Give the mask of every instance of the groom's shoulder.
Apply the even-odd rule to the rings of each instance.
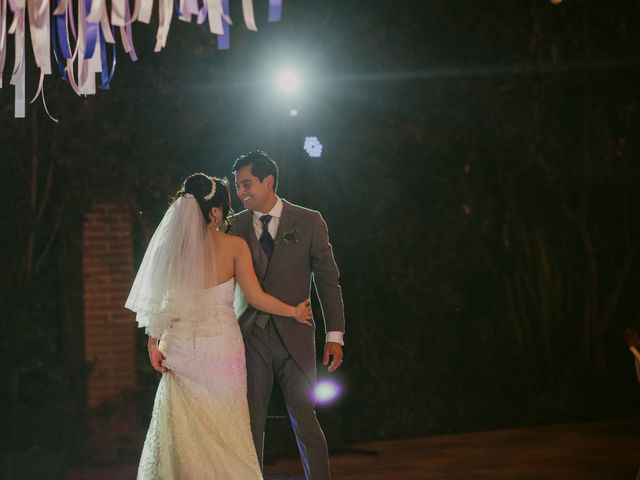
[[[287,209],[299,216],[308,217],[312,217],[316,216],[321,215],[319,211],[315,210],[289,202],[283,199],[283,203]]]
[[[241,234],[241,231],[246,228],[245,226],[247,222],[247,217],[252,213],[248,210],[244,210],[238,213],[234,213],[230,221],[230,228],[229,233],[234,234],[232,235],[237,235]]]
[[[241,219],[251,215],[252,212],[250,210],[246,209],[242,211],[237,213],[234,213],[234,218],[239,219]]]

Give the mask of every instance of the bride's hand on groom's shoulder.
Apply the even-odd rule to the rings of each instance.
[[[298,304],[295,308],[296,312],[295,320],[300,323],[310,326],[312,326],[310,320],[312,317],[312,312],[309,298]]]

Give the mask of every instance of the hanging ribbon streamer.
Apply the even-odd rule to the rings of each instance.
[[[115,28],[119,28],[121,41],[125,51],[133,62],[137,60],[132,34],[132,23],[137,20],[143,23],[150,23],[155,0],[0,0],[0,89],[3,85],[2,74],[4,70],[7,56],[8,35],[14,35],[15,60],[10,82],[15,88],[15,118],[24,118],[26,111],[26,28],[29,28],[34,60],[39,71],[38,84],[31,103],[41,96],[46,113],[50,115],[47,109],[44,92],[45,76],[52,73],[52,57],[62,77],[78,95],[90,95],[96,93],[96,74],[100,73],[100,89],[109,89],[116,67],[116,51]],[[210,31],[217,36],[217,49],[224,50],[230,49],[230,15],[229,0],[157,0],[158,10],[158,27],[154,51],[158,52],[166,46],[172,20],[174,6],[180,21],[191,22],[194,16],[199,25],[208,20]],[[257,31],[254,11],[253,0],[242,0],[243,17],[247,28],[252,31]],[[269,22],[279,21],[282,13],[282,0],[269,0]],[[74,1],[77,9],[74,14]]]
[[[95,94],[96,90],[93,59],[98,54],[94,47],[97,40],[97,23],[87,22],[87,13],[90,13],[91,0],[80,0],[78,4],[78,39],[76,51],[77,55],[73,55],[77,62],[77,84],[79,89],[79,93],[83,95],[90,95]]]
[[[93,58],[98,38],[98,28],[99,16],[101,12],[101,4],[105,0],[84,0],[84,8],[85,21],[82,22],[84,29],[84,53],[83,58],[86,60]]]
[[[165,48],[173,12],[173,0],[158,0],[159,22],[159,26],[156,38],[156,44],[153,52],[158,52]]]
[[[29,104],[33,104],[41,95],[47,115],[57,124],[57,119],[53,118],[48,110],[44,96],[44,81],[45,75],[51,74],[51,62],[50,53],[51,49],[50,20],[50,7],[49,0],[32,0],[28,1],[29,22],[33,50],[36,62],[40,70],[39,83],[35,94]]]
[[[244,20],[246,25],[249,30],[253,31],[257,31],[257,28],[255,20],[253,5],[253,0],[243,0],[242,3]]]
[[[223,34],[217,36],[217,46],[219,50],[226,50],[230,49],[230,24],[225,21],[223,24]],[[228,16],[229,10],[229,5],[228,0],[222,0],[222,10],[223,14]]]
[[[181,8],[182,8],[183,15],[186,14],[188,15],[188,20],[185,21],[190,22],[193,15],[197,17],[199,13],[198,0],[183,0],[184,4]]]
[[[3,84],[2,76],[4,69],[6,58],[7,34],[6,24],[7,14],[7,0],[0,0],[0,88],[2,88]]]
[[[207,5],[208,5],[206,1],[203,1],[203,4],[198,13],[197,18],[197,24],[200,25],[204,23],[207,17],[208,9]]]
[[[206,0],[208,5],[208,14],[210,31],[214,34],[218,35],[222,35],[224,33],[222,19],[222,0]]]
[[[102,30],[99,38],[102,62],[101,71],[101,83],[100,88],[104,90],[109,90],[111,81],[115,72],[116,62],[116,47],[115,42],[108,42]],[[108,61],[106,43],[112,43],[112,65],[110,70],[108,66]],[[112,32],[108,31],[111,35]]]
[[[190,23],[193,15],[197,17],[199,13],[198,0],[180,0],[176,0],[177,4],[177,10],[180,20]]]
[[[69,38],[68,21],[69,23],[68,4],[68,0],[56,0],[57,4],[53,14],[55,18],[53,38],[53,53],[62,76],[63,80],[67,80],[66,63],[72,56]]]
[[[129,54],[132,61],[137,61],[137,57],[135,49],[133,43],[131,25],[133,16],[131,16],[130,11],[129,3],[125,0],[125,26],[120,26],[120,33],[123,46],[125,53]]]
[[[11,7],[14,13],[14,17],[8,33],[14,35],[14,46],[15,56],[14,67],[10,82],[15,88],[15,93],[14,114],[15,118],[25,118],[26,109],[25,102],[26,102],[25,83],[26,70],[25,65],[25,20],[26,0],[15,0],[15,3],[10,0]]]
[[[146,24],[150,23],[153,5],[153,0],[138,0],[134,12],[134,20],[136,19],[141,22]]]
[[[282,0],[269,0],[269,5],[268,22],[278,22],[281,20],[282,12]]]
[[[128,7],[128,3],[127,0],[112,0],[111,5],[111,25],[118,27],[124,26],[125,24],[126,7]]]

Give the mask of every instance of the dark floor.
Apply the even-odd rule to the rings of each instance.
[[[614,480],[635,479],[640,463],[640,418],[582,424],[571,424],[429,437],[397,440],[348,446],[352,451],[331,455],[333,480],[371,479],[375,480],[506,479],[515,480],[551,479],[574,480]],[[68,480],[135,480],[136,468],[128,467],[77,470],[69,471]],[[265,468],[265,480],[284,480],[303,479],[299,459],[282,460]]]

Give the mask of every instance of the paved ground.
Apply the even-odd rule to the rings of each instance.
[[[640,465],[640,418],[583,424],[571,424],[429,437],[414,439],[403,439],[349,446],[354,451],[331,455],[334,480],[354,480],[358,479],[385,480],[503,479],[516,480],[618,480],[635,479]],[[69,470],[68,480],[135,480],[135,467]],[[299,459],[282,460],[266,468],[264,480],[286,480],[303,479]]]

